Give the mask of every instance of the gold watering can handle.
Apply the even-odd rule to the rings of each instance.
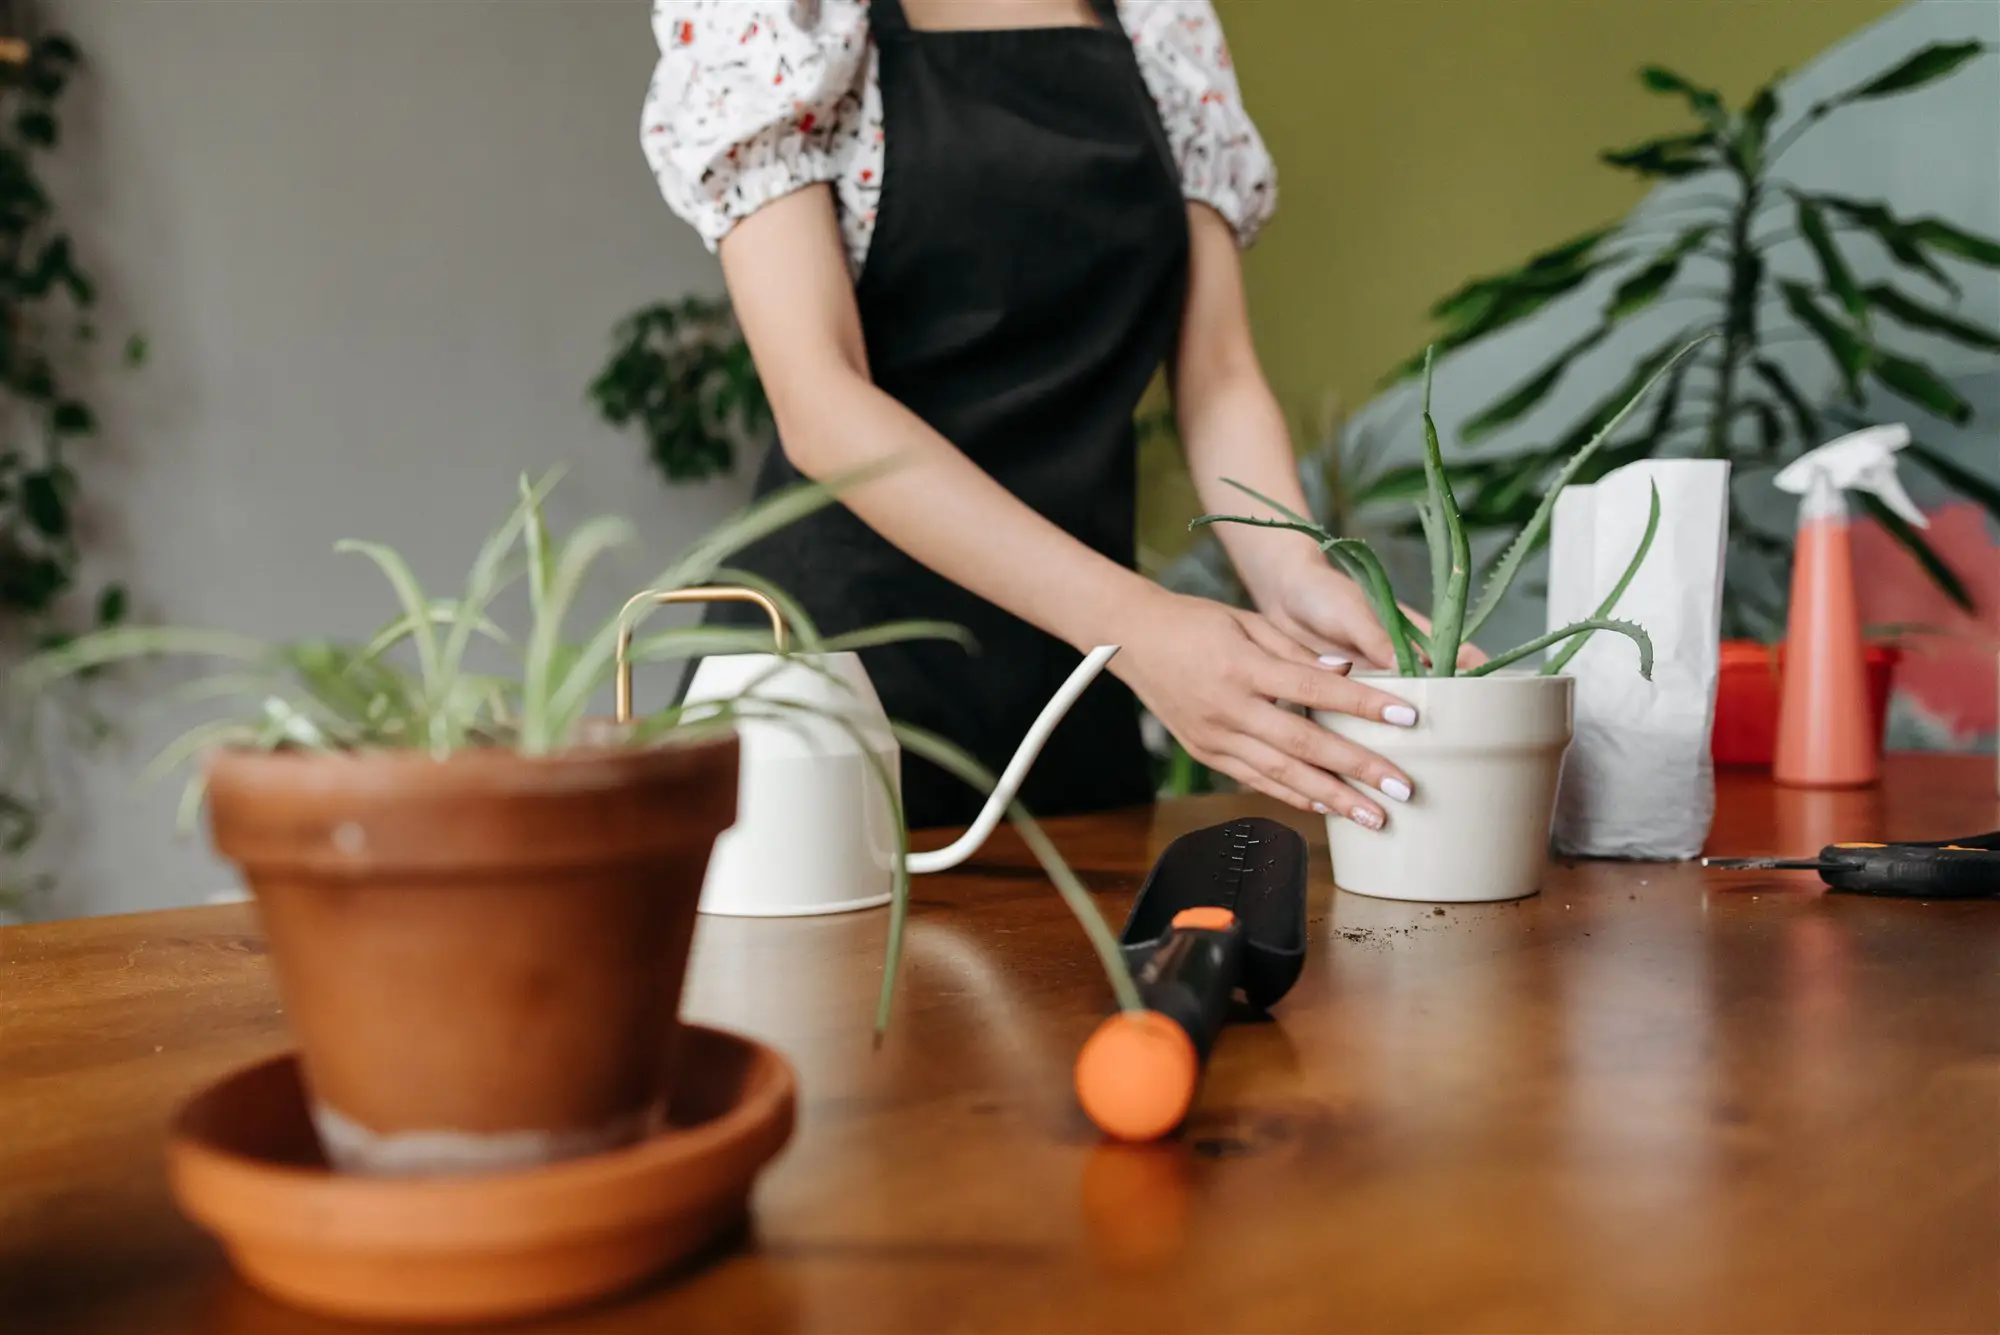
[[[781,610],[775,601],[760,591],[742,587],[720,586],[646,591],[632,597],[620,611],[616,655],[614,720],[622,725],[632,721],[632,667],[629,656],[633,634],[631,614],[637,607],[692,603],[740,602],[753,604],[763,609],[770,619],[776,652],[784,653],[786,645],[786,631]]]

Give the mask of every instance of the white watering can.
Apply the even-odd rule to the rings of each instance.
[[[875,767],[881,765],[900,795],[900,748],[857,652],[781,657],[786,635],[781,609],[763,593],[736,587],[643,592],[621,614],[616,684],[616,720],[632,721],[630,612],[645,604],[733,601],[761,606],[771,621],[776,652],[718,655],[702,658],[682,703],[698,705],[748,698],[805,707],[739,720],[740,768],[737,821],[716,841],[699,904],[703,913],[752,917],[832,914],[881,906],[891,900],[896,842],[893,814]],[[977,818],[963,836],[943,849],[910,854],[905,865],[911,875],[949,870],[975,853],[996,827],[1054,728],[1119,649],[1101,645],[1086,656],[1036,718]]]

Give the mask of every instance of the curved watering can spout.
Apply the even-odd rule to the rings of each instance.
[[[957,841],[942,849],[909,855],[906,865],[908,873],[920,874],[944,871],[960,864],[980,848],[1002,818],[1051,733],[1089,685],[1121,647],[1112,645],[1096,647],[1077,667],[1040,713],[1001,775],[998,784],[973,824]]]

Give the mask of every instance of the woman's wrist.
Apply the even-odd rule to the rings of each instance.
[[[1267,610],[1282,605],[1287,589],[1295,583],[1301,571],[1323,564],[1326,558],[1312,538],[1304,534],[1282,530],[1244,528],[1230,548],[1230,555],[1238,576],[1258,609]]]

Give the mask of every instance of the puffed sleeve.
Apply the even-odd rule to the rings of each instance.
[[[669,208],[694,226],[712,251],[737,222],[776,197],[837,177],[860,110],[869,43],[865,0],[821,0],[818,4],[776,0],[654,0],[653,24],[660,55],[643,108],[642,145]]]
[[[1179,170],[1185,198],[1213,206],[1234,229],[1240,245],[1247,247],[1276,211],[1276,168],[1243,103],[1221,25],[1209,0],[1120,0],[1120,18],[1133,42],[1141,71],[1156,104]]]

